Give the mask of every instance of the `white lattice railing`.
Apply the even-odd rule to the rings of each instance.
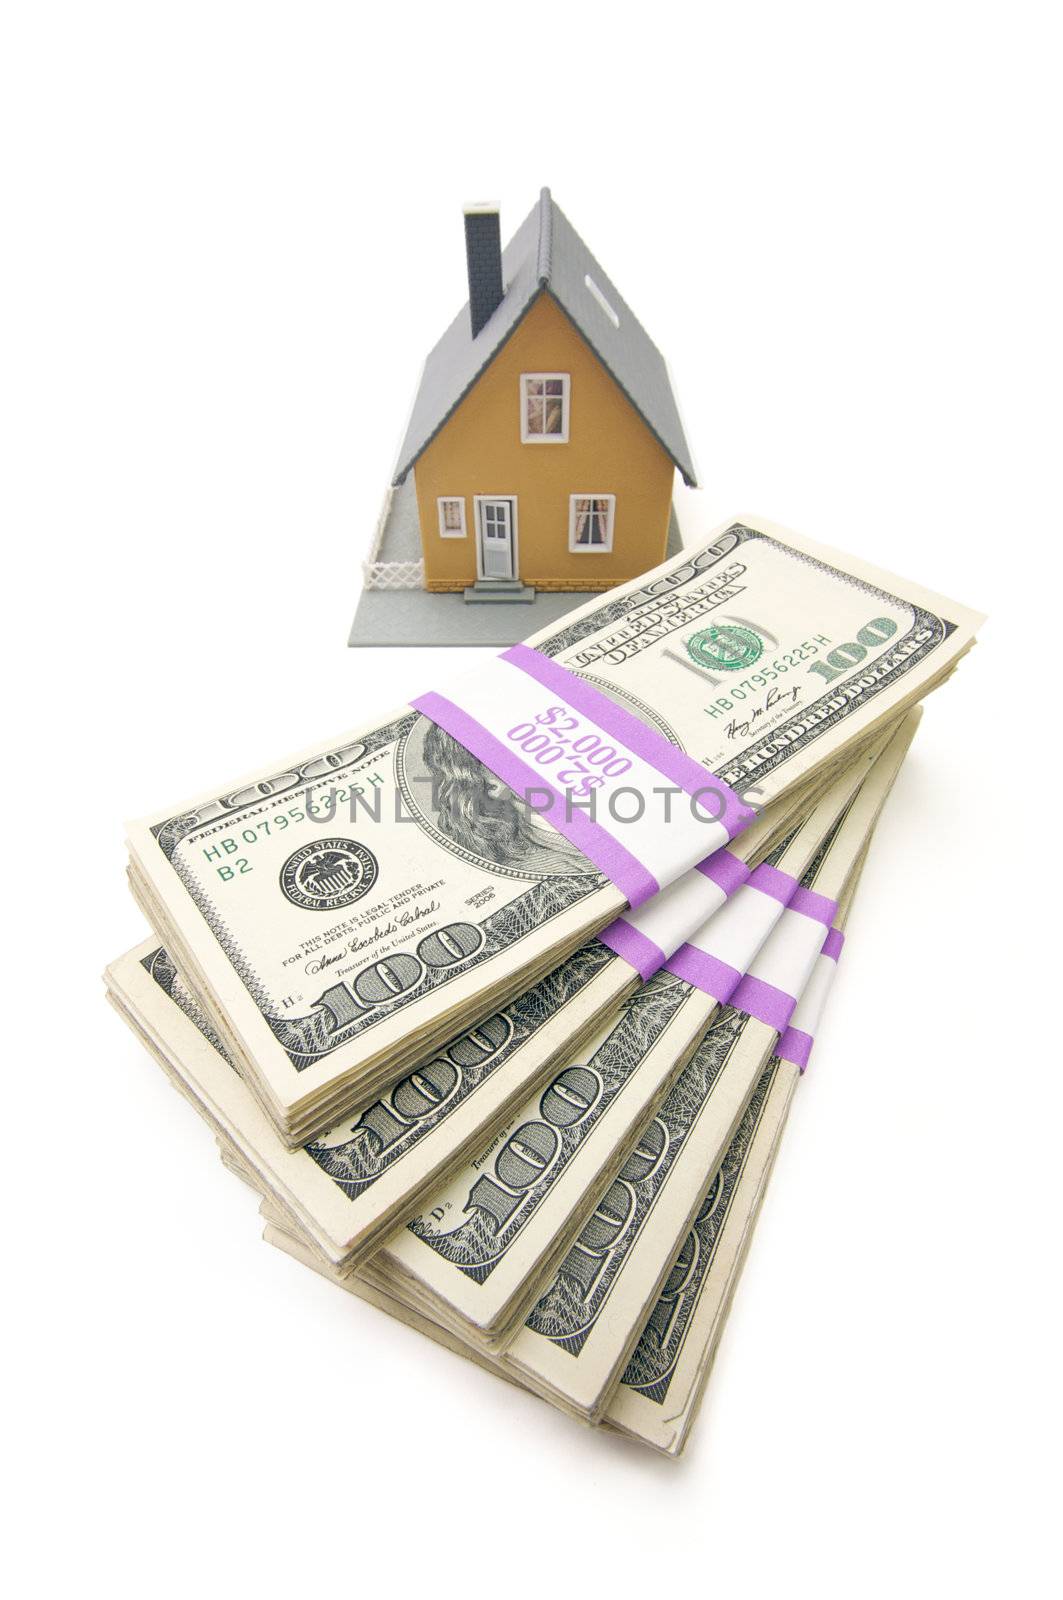
[[[376,562],[366,561],[363,565],[364,584],[366,589],[418,589],[423,587],[424,579],[424,568],[423,561],[407,562]]]
[[[363,579],[366,590],[422,589],[424,581],[424,569],[423,560],[396,562],[382,561],[378,559],[387,522],[391,511],[394,492],[393,487],[389,487],[378,521],[368,557],[363,563]]]

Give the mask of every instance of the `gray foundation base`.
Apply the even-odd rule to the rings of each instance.
[[[361,593],[348,640],[349,647],[471,646],[506,647],[559,620],[592,598],[594,591],[566,592],[534,592],[524,603],[492,604],[467,603],[462,593],[430,593],[424,590],[393,590],[375,589]],[[681,550],[682,542],[673,505],[666,555],[669,559]]]
[[[372,590],[362,593],[347,643],[353,647],[386,646],[437,646],[476,645],[502,647],[514,644],[555,621],[593,597],[590,593],[537,593],[530,603],[507,605],[466,604],[462,593],[429,593],[425,591]]]

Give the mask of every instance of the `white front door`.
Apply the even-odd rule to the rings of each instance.
[[[491,499],[483,498],[478,501],[481,576],[485,579],[511,579],[515,577],[513,526],[513,500],[508,498]]]

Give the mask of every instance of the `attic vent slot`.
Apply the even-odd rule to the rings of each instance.
[[[619,330],[620,318],[600,288],[588,273],[584,278],[585,285],[613,326]]]

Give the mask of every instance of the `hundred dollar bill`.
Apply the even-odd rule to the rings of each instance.
[[[712,993],[665,968],[635,993],[586,1048],[568,1056],[543,1090],[532,1095],[443,1184],[422,1200],[420,1214],[389,1237],[364,1271],[365,1279],[455,1327],[471,1341],[495,1348],[505,1344],[524,1320],[542,1280],[556,1265],[583,1224],[596,1191],[612,1182],[621,1163],[651,1159],[649,1152],[628,1152],[633,1137],[689,1059],[729,991],[723,986]],[[691,939],[733,957],[735,983],[780,917],[810,862],[874,765],[875,751],[836,780],[802,825]]]
[[[288,1210],[314,1246],[335,1264],[355,1265],[414,1208],[425,1189],[482,1140],[520,1097],[533,1091],[616,1011],[642,978],[695,931],[705,913],[722,906],[792,817],[778,806],[739,836],[733,847],[635,912],[627,913],[523,995],[446,1044],[416,1072],[401,1079],[361,1112],[295,1151],[287,1148],[253,1096],[235,1092],[228,1049],[167,951],[151,941],[112,964],[105,977],[120,1012],[168,1070],[182,1076],[194,1097],[208,1101],[210,1119],[226,1131],[263,1188]]]
[[[606,1425],[673,1457],[683,1450],[696,1418],[782,1137],[794,1089],[809,1057],[843,939],[843,931],[866,853],[866,844],[840,898],[838,914],[817,966],[788,1026],[751,1096],[729,1146],[706,1193],[605,1413]],[[266,1200],[261,1207],[266,1241],[448,1349],[515,1383],[520,1378],[494,1357],[358,1274],[338,1274],[315,1257],[288,1219]],[[256,1185],[232,1151],[219,1141],[223,1162],[254,1189]]]
[[[783,1076],[784,1063],[775,1055],[765,1069],[676,1260],[605,1413],[604,1424],[671,1457],[681,1453],[693,1428],[781,1138],[799,1070],[791,1064],[791,1076]],[[260,1182],[226,1138],[218,1137],[221,1162],[260,1198],[264,1240],[317,1274],[442,1347],[517,1387],[522,1387],[518,1373],[508,1370],[501,1359],[381,1287],[364,1271],[340,1271],[311,1248],[289,1214],[262,1195]]]
[[[589,603],[459,683],[334,740],[129,825],[132,885],[160,940],[287,1142],[304,1142],[556,966],[631,902],[635,905],[733,835],[753,802],[764,807],[853,753],[858,744],[945,678],[974,639],[976,615],[915,585],[763,523],[748,520],[727,525],[708,543]]]
[[[843,933],[866,852],[866,846],[843,892],[830,940],[788,1027],[755,1088],[732,1139],[663,1285],[605,1413],[605,1424],[668,1455],[677,1456],[685,1446],[695,1422],[778,1151],[796,1084],[808,1060],[843,939]],[[287,1219],[266,1202],[262,1207],[266,1241],[457,1354],[465,1356],[496,1375],[519,1381],[500,1361],[358,1274],[336,1274],[318,1260]],[[254,1180],[221,1140],[222,1161],[254,1189]]]
[[[653,1120],[639,1135],[639,1148],[654,1152],[652,1161],[636,1161],[605,1196],[503,1358],[524,1383],[569,1412],[591,1422],[600,1421],[614,1387],[628,1363],[649,1310],[659,1298],[675,1256],[693,1224],[708,1185],[736,1131],[740,1118],[814,969],[827,930],[796,984],[790,978],[782,987],[791,999],[779,1012],[769,991],[776,950],[787,930],[780,924],[722,1015],[675,1084]],[[918,715],[912,713],[890,743],[806,877],[809,887],[837,901],[856,867],[914,733]]]
[[[807,1064],[844,940],[843,933],[864,857],[846,887],[831,934],[792,1020],[755,1089],[733,1139],[709,1187],[608,1406],[605,1420],[613,1427],[671,1456],[681,1454],[696,1418],[782,1138],[794,1091]]]
[[[775,1055],[765,1069],[675,1261],[605,1411],[604,1422],[668,1455],[680,1455],[693,1426],[766,1187],[789,1109],[798,1069],[787,1070]]]
[[[843,939],[842,933],[866,853],[866,844],[840,898],[837,919],[791,1022],[756,1087],[676,1259],[672,1263],[659,1298],[640,1333],[635,1349],[604,1416],[608,1425],[667,1454],[679,1455],[693,1426],[781,1138],[795,1084],[806,1065]],[[265,1240],[448,1349],[515,1383],[520,1379],[496,1356],[490,1355],[359,1274],[337,1274],[310,1251],[288,1219],[266,1200],[261,1207]],[[256,1189],[253,1179],[223,1140],[218,1142],[225,1165]]]
[[[148,949],[115,964],[111,970],[112,995],[170,1074],[213,1125],[228,1161],[272,1200],[272,1219],[305,1240],[305,1231],[290,1204],[290,1185],[263,1184],[260,1155],[247,1165],[247,1127],[264,1122],[246,1087],[227,1065],[218,1041],[210,1039],[209,1027],[180,990],[180,983],[159,952]],[[586,1155],[594,1152],[593,1139],[581,1148],[578,1131],[565,1155],[576,1156],[565,1175],[568,1191],[563,1204],[579,1222],[580,1187],[607,1170],[609,1153],[600,1136],[604,1131],[615,1145],[634,1129],[640,1113],[682,1065],[669,1059],[676,1049],[689,1054],[686,1041],[691,1028],[702,1034],[716,1002],[692,985],[670,979],[673,990],[688,997],[690,1017],[684,1033],[665,1029],[664,1041],[672,1050],[661,1048],[661,1031],[658,1029],[655,1055],[639,1064],[626,1083],[613,1064],[602,1058],[610,1052],[594,1052],[590,1058],[603,1073],[612,1064],[613,1109],[623,1108],[624,1094],[632,1096],[621,1123],[615,1116],[594,1130],[600,1153],[587,1165]],[[839,780],[768,866],[764,888],[755,888],[758,873],[706,927],[710,930],[731,908],[738,912],[738,923],[754,930],[755,943],[782,913],[785,901],[773,897],[782,893],[788,898],[796,883],[792,873],[802,868],[873,763],[873,757],[864,758],[850,775]],[[298,1167],[296,1155],[286,1151],[269,1131],[258,1131],[259,1150],[271,1141],[274,1173],[279,1162]],[[387,1297],[391,1293],[374,1263],[365,1263],[358,1272],[359,1283]],[[554,1216],[554,1231],[562,1225],[565,1213],[546,1190],[544,1214]],[[641,1086],[643,1074],[667,1074],[660,1089],[649,1090]],[[407,1281],[401,1294],[410,1313],[420,1315],[420,1308]],[[718,941],[718,948],[734,953],[737,930]],[[552,1108],[564,1085],[552,1097],[550,1088],[542,1098]],[[674,1003],[668,1014],[673,1020],[682,1007]],[[529,1206],[529,1216],[537,1224],[536,1206]],[[742,895],[757,903],[743,908]],[[160,973],[165,973],[165,986],[160,986]]]
[[[778,1151],[796,1084],[809,1058],[867,847],[843,891],[830,940],[788,1027],[751,1096],[729,1146],[706,1193],[607,1408],[604,1421],[610,1427],[671,1457],[681,1453],[693,1428]],[[358,1274],[336,1274],[316,1259],[287,1219],[264,1202],[262,1209],[266,1241],[441,1345],[514,1383],[520,1380],[498,1360]],[[231,1170],[255,1187],[248,1174],[222,1143],[222,1159]]]

